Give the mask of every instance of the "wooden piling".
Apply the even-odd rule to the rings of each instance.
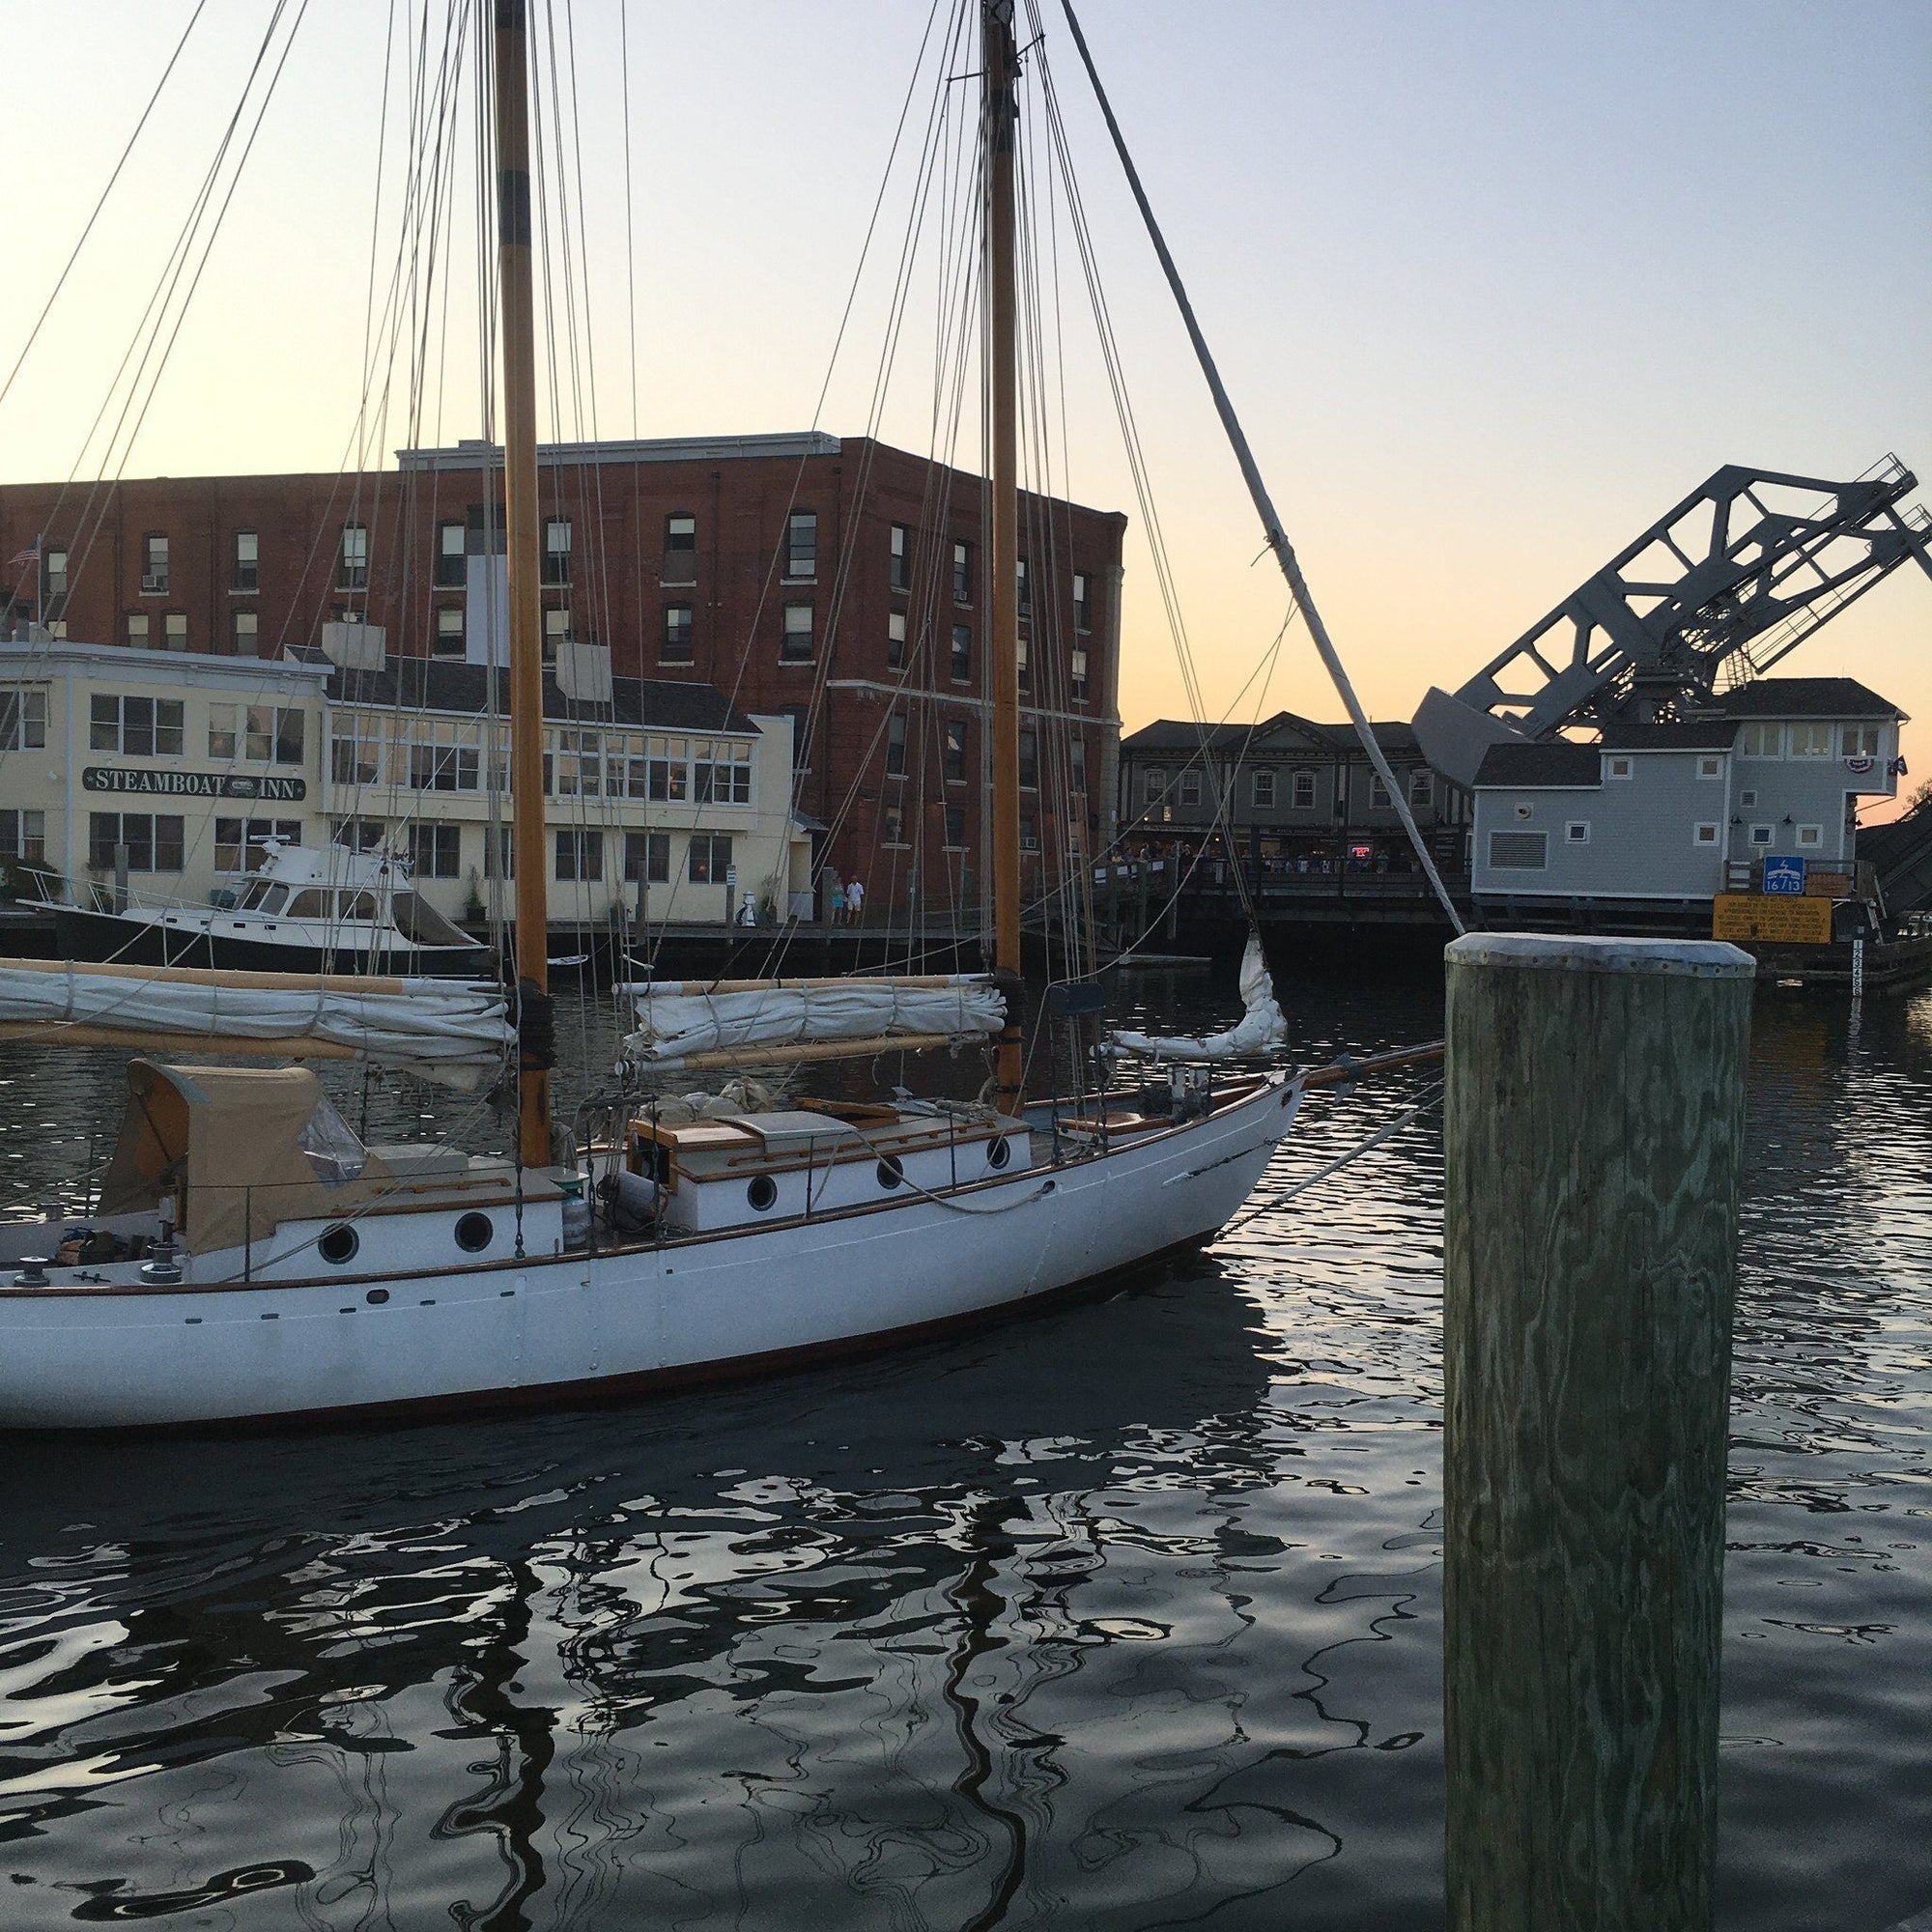
[[[1722,943],[1474,934],[1449,945],[1445,1072],[1445,1710],[1448,1919],[1453,1932],[1710,1932],[1712,1904],[1726,1425],[1752,960]]]

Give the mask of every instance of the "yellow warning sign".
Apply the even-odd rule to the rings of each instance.
[[[1827,898],[1803,895],[1720,895],[1714,899],[1712,937],[1719,940],[1785,944],[1822,945],[1832,942],[1832,902]]]

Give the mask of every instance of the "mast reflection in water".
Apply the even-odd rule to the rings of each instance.
[[[146,1919],[248,1928],[734,1926],[756,1928],[1425,1926],[1440,1922],[1438,1163],[1436,1123],[1424,1120],[1321,1190],[1249,1224],[1212,1255],[1114,1296],[868,1364],[628,1408],[309,1437],[11,1444],[0,1559],[0,1923],[21,1928]],[[1932,998],[1868,1005],[1855,1037],[1837,1009],[1759,1005],[1726,1613],[1723,1923],[1756,1928],[1889,1922],[1926,1902],[1896,1848],[1932,1843]],[[1,1146],[24,1200],[75,1165],[87,1100],[115,1091],[117,1062],[87,1056],[89,1093],[29,1054],[4,1057]],[[1440,1015],[1437,988],[1287,986],[1307,1057],[1424,1037]],[[1314,1168],[1422,1090],[1426,1072],[1313,1115],[1277,1176]],[[1143,1020],[1201,1014],[1201,987],[1150,982]],[[369,1096],[375,1137],[418,1129],[386,1087]],[[609,1016],[560,1026],[597,1063]],[[354,1120],[360,1089],[330,1076]]]

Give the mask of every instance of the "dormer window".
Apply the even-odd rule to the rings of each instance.
[[[1607,779],[1623,781],[1633,780],[1634,771],[1634,758],[1628,754],[1611,754],[1606,757],[1605,763],[1605,775]]]

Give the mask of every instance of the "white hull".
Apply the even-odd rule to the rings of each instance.
[[[13,1288],[0,1293],[0,1428],[148,1427],[317,1415],[437,1403],[495,1402],[754,1372],[816,1353],[855,1349],[1015,1306],[1218,1232],[1252,1189],[1298,1108],[1300,1085],[1279,1077],[1206,1118],[1137,1137],[1101,1154],[965,1186],[937,1199],[917,1195],[805,1220],[596,1253],[569,1253],[414,1274],[198,1287]]]

